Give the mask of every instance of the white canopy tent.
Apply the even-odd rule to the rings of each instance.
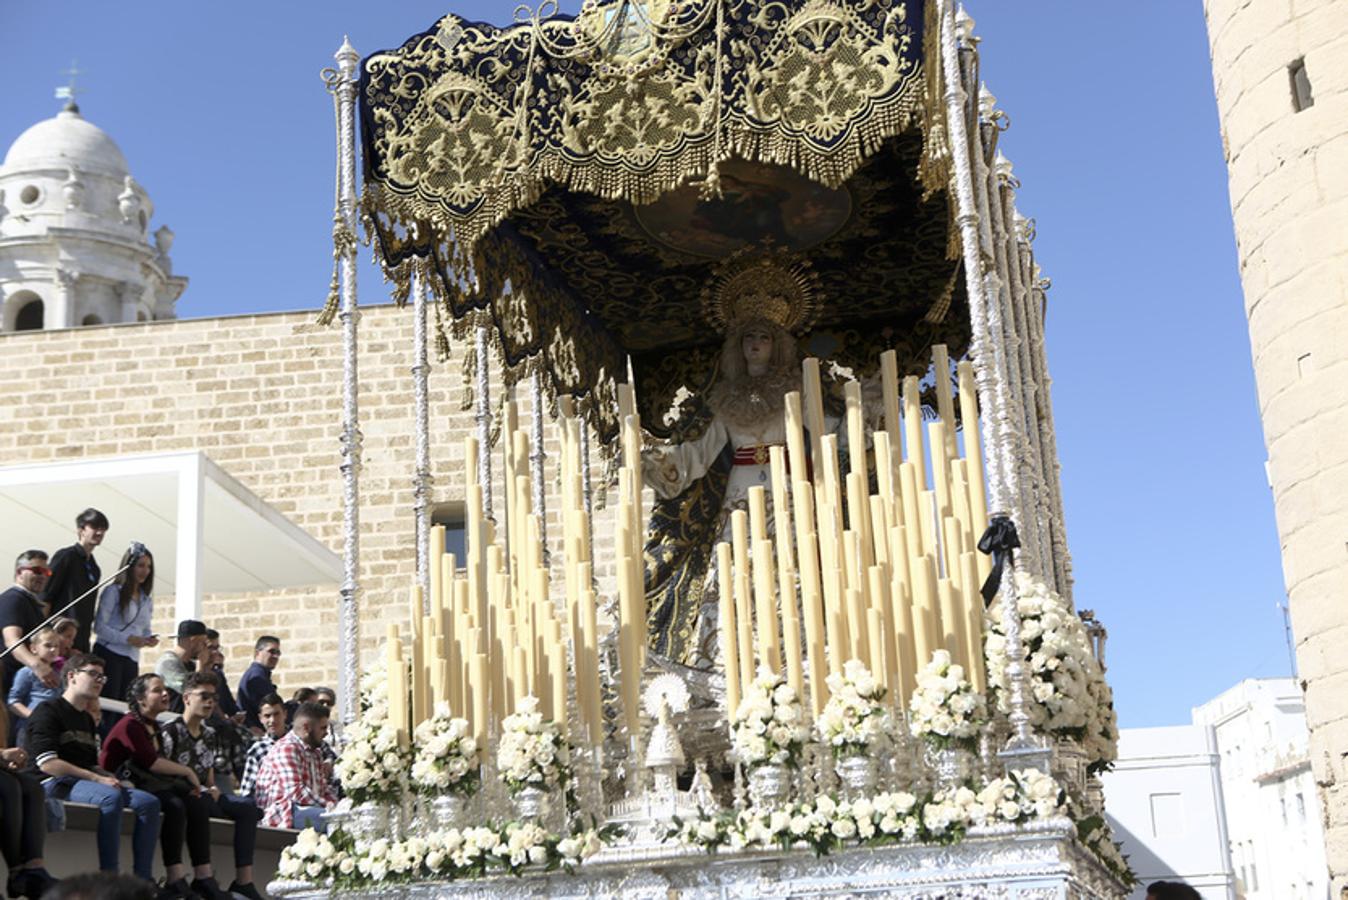
[[[0,566],[30,547],[52,553],[75,542],[74,516],[87,507],[97,507],[109,517],[111,528],[95,555],[105,577],[116,571],[123,553],[133,539],[147,545],[155,559],[156,594],[173,593],[176,619],[200,618],[201,596],[207,593],[240,593],[337,582],[342,578],[341,558],[234,479],[202,452],[183,452],[47,463],[0,468]]]

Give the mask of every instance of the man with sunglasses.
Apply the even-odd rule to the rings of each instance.
[[[31,667],[44,684],[52,688],[59,687],[59,678],[51,665],[40,660],[22,638],[41,624],[45,617],[40,597],[50,577],[47,554],[40,550],[28,550],[18,557],[15,564],[15,584],[0,594],[0,632],[5,648],[11,648],[3,660],[1,688],[6,698],[16,675],[25,665]]]
[[[161,817],[160,800],[152,794],[124,785],[112,774],[98,766],[100,744],[97,725],[89,710],[97,702],[106,679],[103,660],[90,654],[75,652],[64,666],[65,688],[62,696],[39,705],[28,721],[30,755],[48,797],[98,806],[97,842],[100,871],[111,872],[118,870],[122,809],[130,808],[137,817],[133,833],[133,863],[135,874],[146,881],[151,880],[153,858]]]

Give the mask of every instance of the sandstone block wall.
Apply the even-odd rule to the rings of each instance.
[[[11,387],[0,399],[0,465],[200,449],[243,484],[340,555],[342,504],[339,446],[342,365],[340,327],[319,327],[306,312],[149,323],[0,335],[0,378]],[[360,409],[365,465],[361,476],[362,646],[366,660],[392,621],[406,629],[415,568],[412,480],[414,473],[413,391],[411,383],[412,312],[385,306],[365,309],[360,325]],[[254,639],[272,632],[284,641],[277,682],[287,694],[300,686],[337,685],[338,583],[294,590],[203,598],[203,619],[221,631],[230,679],[235,682],[249,661]],[[433,503],[464,500],[463,437],[473,430],[472,412],[462,410],[461,348],[454,348],[448,364],[433,363],[430,379]],[[156,595],[156,631],[174,633],[172,583],[161,582]],[[119,525],[117,510],[107,509],[113,525],[106,544],[119,552],[135,535]],[[544,434],[551,468],[558,458],[557,433],[549,421]],[[558,498],[549,496],[550,535],[559,549]],[[601,588],[611,574],[611,561],[602,558],[603,540],[595,540]],[[596,538],[611,531],[612,510],[596,510]],[[529,422],[528,391],[520,389],[521,423]],[[501,464],[498,451],[493,465],[499,509]],[[598,454],[592,452],[594,485],[602,483]],[[549,492],[556,490],[555,469],[549,468]],[[24,548],[0,548],[2,559]]]
[[[1304,686],[1314,774],[1321,793],[1334,897],[1348,897],[1348,626],[1348,346],[1348,3],[1334,0],[1204,0],[1251,343],[1300,674]],[[1303,65],[1314,103],[1297,111],[1291,72]]]

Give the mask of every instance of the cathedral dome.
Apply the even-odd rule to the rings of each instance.
[[[3,170],[10,171],[73,167],[82,171],[89,171],[120,178],[130,174],[127,163],[119,147],[105,132],[82,117],[77,108],[67,107],[54,117],[35,124],[22,133],[9,148],[4,160]]]

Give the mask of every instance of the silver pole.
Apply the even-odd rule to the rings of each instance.
[[[431,584],[430,511],[429,504],[432,479],[430,468],[429,409],[427,338],[427,272],[419,266],[413,273],[414,323],[414,366],[410,369],[414,388],[415,442],[415,473],[413,481],[416,551],[416,579],[422,590],[422,609],[424,615],[431,615]]]
[[[533,507],[539,521],[539,538],[542,548],[544,566],[548,565],[550,556],[547,543],[546,494],[546,481],[544,467],[546,456],[544,446],[543,403],[542,377],[536,369],[531,375],[531,382],[530,386],[532,407],[530,464],[532,468],[532,481]]]
[[[968,97],[961,72],[954,0],[941,0],[941,53],[958,222],[960,227],[972,325],[975,374],[981,399],[993,415],[984,417],[983,425],[988,458],[989,502],[994,515],[1014,514],[1016,476],[1008,442],[1014,440],[1005,380],[1005,348],[1000,345],[1004,334],[997,304],[999,285],[995,272],[986,271],[981,250],[980,220],[966,116]],[[1005,567],[1000,588],[1011,698],[1010,722],[1014,731],[1001,757],[1012,768],[1036,767],[1046,771],[1050,763],[1043,746],[1029,730],[1019,618],[1013,565]]]
[[[356,181],[355,112],[359,56],[346,38],[334,56],[339,66],[335,77],[328,79],[329,89],[335,94],[337,106],[338,195],[338,229],[342,230],[339,263],[343,359],[343,420],[341,438],[343,489],[343,580],[341,588],[339,651],[341,662],[339,681],[342,721],[348,725],[358,717],[359,629],[359,476],[361,468],[362,446],[358,409],[358,313],[356,255]]]
[[[476,378],[475,419],[479,439],[478,450],[479,458],[478,462],[479,478],[483,495],[483,511],[485,518],[493,520],[491,461],[491,412],[490,408],[487,325],[479,325],[475,331]]]

